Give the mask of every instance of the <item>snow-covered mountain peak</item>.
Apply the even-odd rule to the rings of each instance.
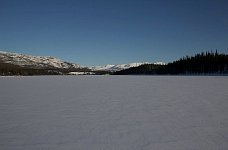
[[[89,68],[95,71],[108,71],[113,72],[122,70],[127,69],[133,67],[137,67],[141,65],[148,64],[164,65],[166,64],[163,62],[157,62],[153,63],[147,62],[133,62],[135,63],[124,64],[110,65],[110,64],[102,66],[94,66]]]
[[[131,67],[135,67],[139,66],[143,64],[148,64],[148,62],[139,62],[137,63],[124,64],[110,65],[110,64],[102,66],[94,66],[89,69],[91,69],[95,71],[108,71],[113,72],[122,70],[127,69]]]

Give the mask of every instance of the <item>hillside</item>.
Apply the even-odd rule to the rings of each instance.
[[[0,75],[53,75],[66,74],[70,72],[77,72],[90,71],[90,69],[81,67],[77,64],[66,62],[56,58],[48,56],[36,56],[20,54],[7,52],[0,51]]]

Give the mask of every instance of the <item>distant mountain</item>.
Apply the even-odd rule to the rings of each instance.
[[[132,67],[136,67],[147,64],[154,64],[165,65],[165,63],[163,62],[157,62],[153,63],[145,62],[139,62],[137,63],[123,64],[113,65],[107,64],[109,65],[99,66],[91,67],[90,69],[94,71],[105,71],[114,72],[123,70],[128,69]]]
[[[61,69],[74,69],[79,68],[81,67],[77,64],[66,62],[56,58],[48,56],[36,56],[21,54],[0,51],[0,62],[10,64],[17,65],[17,66],[30,68],[37,69],[45,69],[43,68],[54,69],[56,68]]]
[[[57,74],[67,74],[70,72],[81,72],[85,71],[87,72],[91,70],[87,68],[80,67],[80,65],[64,61],[61,60],[53,57],[47,56],[36,56],[21,54],[8,52],[0,51],[0,75],[36,75]]]

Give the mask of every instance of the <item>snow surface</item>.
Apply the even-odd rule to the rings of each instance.
[[[228,77],[208,76],[209,77],[185,76],[81,76],[42,76],[38,77],[0,77],[0,150],[42,150],[108,150],[228,150]]]

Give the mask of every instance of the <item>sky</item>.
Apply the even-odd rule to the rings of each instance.
[[[134,62],[151,62],[162,61],[168,63],[186,55],[192,55],[204,51],[217,50],[222,53],[228,53],[228,0],[0,0],[0,50],[19,53],[43,56],[51,56],[86,66],[129,63]]]

